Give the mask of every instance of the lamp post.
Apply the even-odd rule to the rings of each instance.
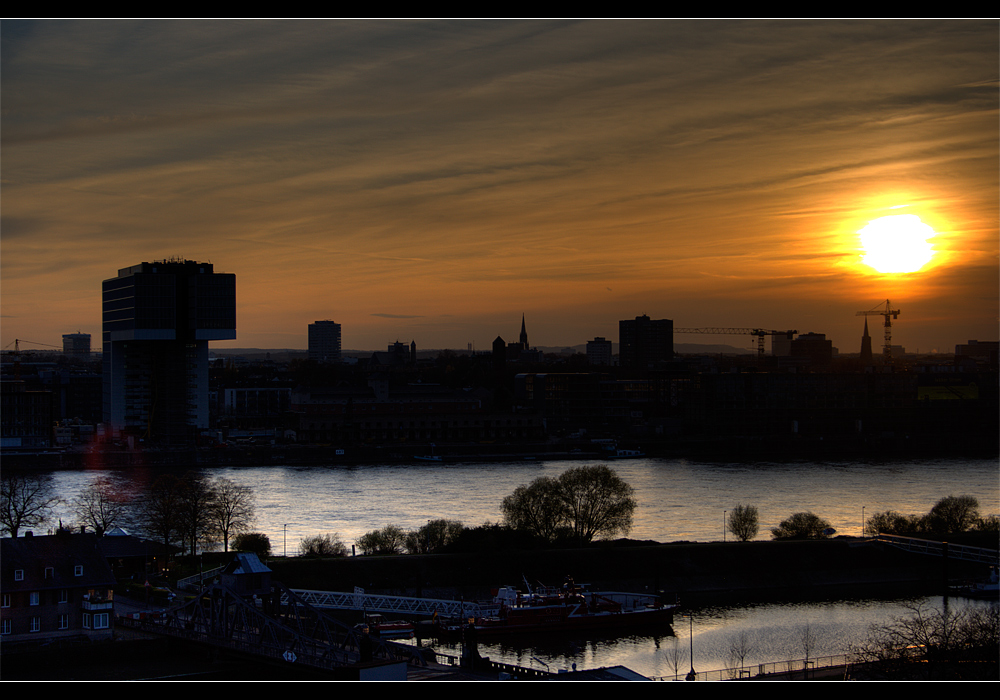
[[[689,631],[690,649],[689,653],[690,665],[690,670],[686,677],[687,681],[696,681],[696,673],[693,664],[693,615],[689,615]]]
[[[725,544],[726,540],[726,518],[727,512],[728,511],[724,510],[723,523],[723,541]]]
[[[284,555],[283,553],[284,558],[287,558],[287,524],[283,524],[283,547]]]

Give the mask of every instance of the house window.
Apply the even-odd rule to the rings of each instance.
[[[14,577],[15,581],[22,581],[24,578],[24,570],[18,569],[16,571],[15,569]]]
[[[35,616],[31,618],[30,627],[30,632],[38,632],[41,630],[40,617]]]
[[[74,576],[78,577],[83,576],[83,566],[81,565],[76,565],[74,568]]]
[[[82,614],[82,627],[85,629],[91,629],[91,621],[92,615],[86,612]]]
[[[59,603],[66,603],[69,601],[68,590],[66,589],[61,589],[59,593]]]
[[[40,603],[40,596],[39,592],[30,592],[29,597],[29,604],[32,606],[38,606]]]
[[[45,579],[49,579],[54,578],[54,568],[52,567],[46,567],[44,571],[44,577]]]
[[[11,634],[11,620],[5,619],[2,622],[2,627],[0,627],[0,631],[3,635],[7,635]]]
[[[64,630],[69,629],[69,614],[60,614],[59,619],[59,629]]]
[[[11,607],[11,595],[5,592],[2,596],[2,607],[7,608]]]
[[[110,614],[106,613],[93,614],[93,629],[105,629],[109,628],[109,615]]]

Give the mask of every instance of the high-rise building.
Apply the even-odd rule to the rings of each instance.
[[[308,359],[319,362],[341,362],[341,325],[329,320],[309,324],[308,331]]]
[[[104,422],[117,432],[142,437],[153,442],[175,444],[188,442],[201,430],[209,427],[208,341],[236,338],[235,274],[214,273],[212,264],[178,259],[150,262],[145,262],[119,270],[117,277],[103,281],[103,350]]]
[[[631,320],[623,320],[619,322],[620,363],[622,367],[645,370],[653,367],[662,362],[669,362],[673,357],[673,320],[651,320],[646,314]]]
[[[602,337],[595,337],[595,339],[587,342],[586,349],[588,364],[596,366],[610,366],[612,363],[612,342]]]
[[[78,333],[62,335],[63,343],[63,354],[75,357],[89,360],[91,348],[91,334]]]

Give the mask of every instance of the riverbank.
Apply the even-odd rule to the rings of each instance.
[[[669,599],[678,598],[685,604],[763,599],[795,600],[827,596],[890,596],[944,593],[948,581],[979,577],[985,573],[985,565],[912,554],[869,540],[845,537],[820,541],[766,541],[742,543],[710,543],[642,544],[623,541],[570,550],[518,551],[447,555],[409,555],[315,559],[307,558],[271,559],[268,563],[277,579],[294,589],[348,591],[359,585],[368,592],[406,596],[474,600],[488,598],[492,589],[504,584],[523,587],[523,579],[558,586],[568,575],[597,589],[661,594]]]

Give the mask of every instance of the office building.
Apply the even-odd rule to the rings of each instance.
[[[235,274],[214,273],[213,264],[177,259],[151,262],[145,262],[119,270],[119,276],[103,281],[103,341],[104,421],[115,433],[138,437],[155,443],[178,444],[190,442],[199,431],[209,427],[208,341],[236,338]]]
[[[341,362],[341,325],[329,320],[323,320],[308,325],[308,359],[319,362]]]
[[[90,358],[91,346],[91,334],[76,333],[74,334],[65,334],[62,336],[63,342],[63,354],[86,360]]]
[[[651,320],[646,314],[631,320],[623,320],[619,322],[620,363],[621,367],[644,370],[649,369],[661,363],[670,361],[673,357],[673,321],[665,319],[661,320]]]
[[[612,363],[612,342],[602,337],[595,337],[595,339],[587,342],[586,352],[589,365],[600,366],[610,366]]]

